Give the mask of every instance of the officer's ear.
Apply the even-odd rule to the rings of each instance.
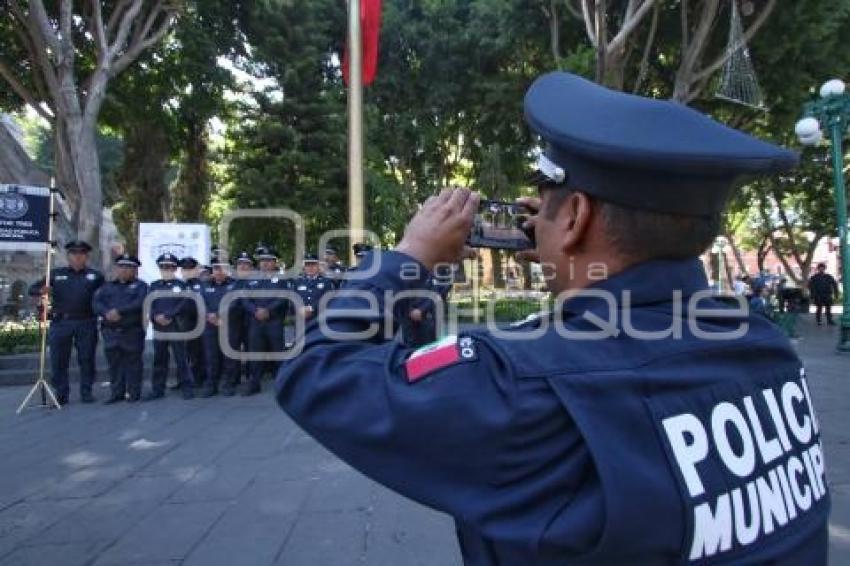
[[[592,199],[585,193],[578,191],[573,191],[562,202],[558,211],[556,225],[560,234],[561,248],[565,255],[570,255],[581,249],[586,239],[591,225],[594,208]]]

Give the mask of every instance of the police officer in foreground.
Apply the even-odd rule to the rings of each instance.
[[[164,292],[174,295],[151,300],[150,317],[155,332],[178,333],[190,330],[187,324],[187,318],[191,305],[191,300],[182,295],[188,288],[187,284],[176,277],[176,273],[179,261],[177,257],[169,252],[159,256],[156,261],[162,278],[150,284],[149,292]],[[152,389],[146,400],[156,400],[164,397],[169,369],[169,356],[173,356],[178,381],[184,400],[194,398],[192,378],[186,350],[187,341],[154,336],[153,340],[154,355],[151,381]]]
[[[284,323],[287,313],[290,309],[290,301],[281,296],[257,296],[241,299],[242,306],[249,324],[248,350],[252,353],[273,353],[282,351],[284,347]],[[288,290],[287,282],[281,276],[278,265],[278,256],[275,250],[267,246],[259,246],[255,251],[255,258],[259,263],[260,271],[244,288],[251,291],[270,293],[282,293]],[[249,361],[249,378],[242,391],[243,397],[260,393],[263,375],[269,371],[274,372],[279,364],[274,361]]]
[[[80,398],[83,403],[91,403],[95,401],[92,388],[96,375],[95,363],[97,340],[97,326],[95,314],[92,310],[92,297],[105,280],[101,272],[88,267],[87,263],[92,247],[82,240],[72,240],[65,245],[68,265],[52,269],[50,275],[51,306],[49,316],[51,321],[48,338],[50,357],[51,384],[61,405],[69,402],[69,384],[68,371],[72,347],[76,347],[80,378]],[[44,296],[47,290],[44,277],[30,286],[29,291],[30,296]]]
[[[225,355],[220,343],[222,333],[226,333],[229,346],[238,351],[239,347],[238,339],[241,334],[241,319],[236,312],[239,308],[238,299],[231,302],[226,316],[227,322],[225,326],[225,313],[222,308],[222,303],[229,292],[236,290],[238,282],[230,276],[230,266],[224,255],[212,257],[211,264],[212,271],[210,280],[203,285],[202,293],[206,311],[206,324],[203,336],[207,382],[201,397],[211,397],[218,394],[220,383],[222,392],[226,396],[234,396],[239,368],[239,360]]]
[[[538,164],[539,198],[523,202],[538,212],[528,221],[537,238],[533,257],[547,266],[551,291],[559,296],[555,312],[495,333],[476,329],[416,350],[395,342],[382,342],[384,293],[423,288],[434,264],[458,261],[478,204],[477,196],[461,188],[430,198],[411,221],[395,251],[367,255],[365,265],[380,262],[376,276],[349,283],[323,314],[333,335],[318,325],[308,327],[302,354],[282,366],[277,381],[278,402],[299,425],[355,468],[412,499],[451,514],[456,519],[461,551],[467,564],[618,564],[723,563],[826,564],[829,499],[819,432],[803,367],[787,339],[770,322],[712,298],[699,257],[719,230],[721,213],[737,179],[789,169],[798,159],[792,153],[726,127],[682,105],[613,92],[567,73],[555,72],[536,79],[525,97],[525,119],[547,144]],[[374,310],[348,290],[372,292],[380,307]],[[371,339],[343,340],[338,333],[372,332]]]
[[[194,387],[201,387],[205,381],[205,372],[203,348],[203,339],[202,335],[186,342],[186,351]],[[203,282],[201,278],[201,267],[195,258],[187,256],[181,259],[179,263],[182,278],[188,290],[201,296]],[[190,331],[196,327],[198,320],[198,305],[193,301],[189,301],[185,317],[185,330]]]
[[[334,282],[330,279],[321,274],[319,261],[315,254],[305,254],[303,262],[303,271],[301,275],[294,279],[293,284],[294,289],[302,299],[303,303],[300,313],[295,313],[301,316],[308,322],[314,320],[318,313],[321,299],[324,294],[334,290]]]
[[[104,350],[109,366],[111,381],[111,396],[105,403],[110,404],[126,400],[132,402],[140,401],[143,370],[143,354],[145,342],[145,322],[143,318],[143,306],[148,287],[145,282],[137,279],[137,269],[141,264],[137,258],[127,254],[122,254],[115,259],[117,274],[116,279],[103,285],[95,294],[93,300],[93,311],[101,318],[101,331],[104,343]]]

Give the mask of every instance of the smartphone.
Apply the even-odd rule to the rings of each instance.
[[[517,251],[535,248],[534,234],[532,230],[525,230],[522,226],[531,214],[530,210],[523,206],[515,203],[490,200],[481,200],[474,219],[474,223],[466,242],[470,247],[512,250]]]

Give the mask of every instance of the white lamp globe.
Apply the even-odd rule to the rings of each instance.
[[[803,136],[799,137],[800,142],[804,145],[809,146],[814,146],[821,142],[823,138],[823,133],[819,130],[813,134],[809,136]]]
[[[830,96],[837,96],[842,95],[845,91],[846,86],[844,82],[839,79],[832,79],[823,84],[820,89],[820,95],[822,98],[826,98]]]
[[[813,117],[807,117],[798,121],[795,126],[795,132],[799,139],[812,136],[820,131],[820,125],[817,119]]]

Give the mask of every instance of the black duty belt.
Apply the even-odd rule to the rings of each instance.
[[[54,312],[50,314],[50,319],[55,321],[66,320],[95,320],[95,315],[88,313],[81,313],[77,314],[71,313],[60,313]]]

